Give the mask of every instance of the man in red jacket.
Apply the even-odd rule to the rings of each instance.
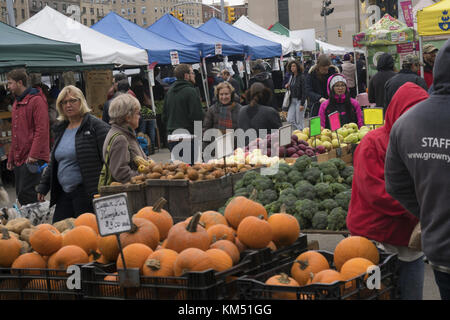
[[[412,232],[419,220],[413,215],[404,209],[399,202],[394,199],[386,192],[384,171],[385,159],[391,129],[396,120],[409,109],[429,97],[427,92],[422,88],[411,82],[407,82],[397,91],[387,109],[384,126],[368,133],[361,141],[354,154],[354,175],[351,199],[347,219],[347,226],[352,235],[362,236],[376,241],[389,252],[396,252],[400,261],[400,279],[399,283],[401,298],[405,300],[421,300],[423,296],[423,286],[424,272],[423,253],[408,248],[409,241]]]
[[[27,87],[27,75],[24,69],[17,69],[10,71],[7,75],[8,89],[14,94],[15,98],[12,110],[12,140],[7,165],[7,170],[14,170],[15,178],[16,193],[19,203],[23,205],[37,202],[37,194],[34,188],[38,185],[40,178],[40,172],[39,168],[45,163],[49,161],[49,127],[48,106],[37,89],[31,87]]]

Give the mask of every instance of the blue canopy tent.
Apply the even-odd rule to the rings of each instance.
[[[171,52],[178,51],[179,63],[196,63],[200,62],[200,53],[198,49],[194,47],[189,47],[177,42],[173,41],[153,32],[147,30],[133,23],[113,12],[111,12],[91,27],[93,29],[115,39],[126,43],[133,46],[147,50],[149,63],[167,64],[171,64]]]
[[[194,46],[201,50],[202,57],[211,57],[216,56],[216,45],[220,44],[221,46],[223,56],[228,56],[245,55],[244,46],[238,42],[232,41],[215,36],[195,28],[175,18],[169,14],[165,14],[153,24],[146,29],[169,39],[179,42],[185,45]]]
[[[253,59],[259,59],[276,57],[280,57],[282,54],[282,47],[280,43],[273,42],[259,37],[235,27],[224,22],[216,18],[212,18],[202,25],[198,29],[210,34],[230,41],[234,41],[244,45],[245,53]]]

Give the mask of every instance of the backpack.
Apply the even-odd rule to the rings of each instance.
[[[114,180],[109,169],[109,159],[110,161],[109,155],[110,151],[113,141],[117,136],[121,134],[122,133],[116,132],[111,138],[107,146],[105,158],[105,161],[103,165],[102,169],[100,173],[99,180],[98,188],[100,191],[100,187],[107,186],[109,186]]]

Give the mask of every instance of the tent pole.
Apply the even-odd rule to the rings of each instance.
[[[207,78],[204,76],[207,74],[206,67],[206,61],[204,57],[203,59],[203,63],[200,68],[202,78],[203,86],[205,93],[205,97],[207,108],[209,109],[210,104],[209,101],[209,90]]]
[[[421,65],[420,67],[421,77],[424,78],[424,74],[423,59],[423,51],[422,47],[423,43],[423,37],[421,36],[419,36],[419,54]]]

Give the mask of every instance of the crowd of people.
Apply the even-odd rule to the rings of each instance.
[[[342,66],[333,62],[333,58],[322,53],[312,65],[293,59],[286,64],[283,86],[289,93],[288,103],[281,105],[276,97],[274,78],[263,62],[253,64],[252,74],[248,82],[241,78],[235,64],[231,69],[211,68],[212,76],[208,77],[210,105],[206,110],[203,101],[208,98],[196,70],[188,64],[177,65],[172,72],[156,77],[155,100],[161,103],[152,121],[143,121],[143,108],[151,108],[148,82],[140,75],[133,76],[130,85],[126,74],[116,73],[101,120],[92,114],[82,90],[69,84],[58,91],[53,102],[57,112],[56,124],[50,120],[50,102],[40,89],[34,86],[24,69],[15,69],[7,74],[8,88],[15,98],[12,107],[12,140],[6,168],[14,171],[17,199],[21,205],[43,201],[50,191],[50,205],[55,207],[54,222],[86,212],[93,212],[92,200],[100,185],[113,181],[125,183],[139,174],[134,158],[148,156],[138,138],[140,132],[147,134],[155,146],[155,128],[159,127],[162,142],[172,151],[180,141],[170,138],[178,128],[195,135],[194,121],[202,122],[203,130],[254,129],[279,129],[283,124],[279,111],[287,111],[287,121],[295,129],[303,130],[306,117],[320,116],[322,128],[330,128],[329,115],[338,111],[342,125],[354,121],[360,128],[363,124],[362,109],[355,97],[366,90],[364,80],[353,76],[363,70],[361,56],[344,55]],[[377,242],[387,250],[397,252],[400,263],[400,288],[403,299],[421,299],[424,279],[424,254],[432,266],[442,299],[450,299],[450,245],[448,235],[450,223],[447,207],[445,172],[449,163],[446,115],[446,106],[450,93],[450,74],[447,69],[450,56],[450,40],[439,50],[430,44],[424,47],[425,79],[418,75],[421,64],[416,55],[404,57],[401,71],[394,71],[394,58],[387,53],[380,56],[377,65],[378,73],[370,79],[367,89],[369,100],[385,110],[385,125],[367,134],[354,153],[354,174],[351,200],[346,225],[351,234],[364,236]],[[423,250],[408,247],[412,230],[421,223]],[[199,159],[193,139],[191,145],[191,163]]]

